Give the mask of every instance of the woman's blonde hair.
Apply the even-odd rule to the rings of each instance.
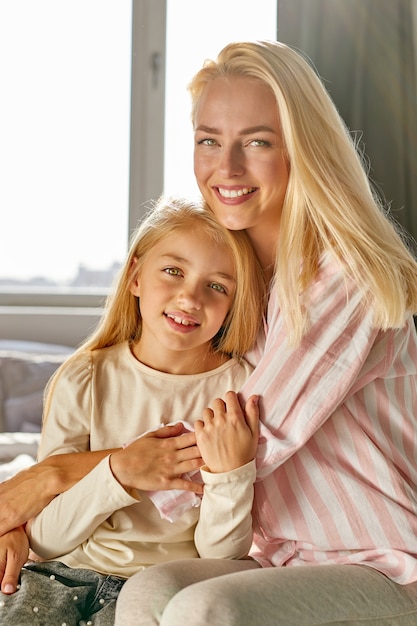
[[[168,236],[180,231],[204,233],[208,240],[223,247],[231,255],[235,270],[236,288],[232,304],[221,330],[213,340],[214,350],[240,357],[253,345],[260,326],[264,305],[264,288],[261,268],[248,237],[244,231],[232,232],[219,224],[211,212],[205,207],[203,202],[173,197],[164,199],[162,196],[145,217],[133,235],[128,255],[120,274],[114,291],[107,299],[105,310],[101,320],[93,334],[76,351],[90,351],[114,345],[126,341],[135,342],[139,340],[141,332],[141,315],[137,297],[131,294],[130,288],[132,283],[138,275],[148,254],[156,244]]]
[[[347,273],[366,295],[365,303],[372,303],[375,326],[384,329],[403,325],[406,316],[417,311],[417,263],[405,243],[405,237],[391,219],[370,183],[362,156],[320,79],[309,63],[297,52],[282,43],[269,41],[229,43],[220,53],[216,61],[208,60],[189,85],[192,101],[192,117],[194,121],[200,97],[207,83],[224,76],[244,76],[261,81],[271,89],[276,99],[290,171],[282,213],[275,268],[275,284],[284,318],[293,341],[299,342],[308,325],[308,302],[303,302],[303,295],[315,279],[321,254],[327,250],[341,261]]]

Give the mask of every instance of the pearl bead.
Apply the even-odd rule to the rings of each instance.
[[[105,600],[101,598],[99,601],[99,602],[102,606],[105,602]]]
[[[49,580],[55,580],[55,575],[51,574],[49,578],[51,579]]]
[[[74,601],[77,601],[78,600],[78,596],[76,594],[73,598]]]
[[[33,611],[34,613],[38,613],[39,610],[38,607],[34,606],[36,607],[33,607]]]

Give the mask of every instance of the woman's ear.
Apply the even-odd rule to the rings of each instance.
[[[130,284],[130,291],[134,296],[139,297],[140,297],[140,288],[139,273],[137,269],[138,257],[133,257],[131,265],[130,272],[133,277]]]

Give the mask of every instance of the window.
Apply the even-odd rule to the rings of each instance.
[[[214,56],[224,44],[233,39],[276,38],[277,0],[262,0],[253,8],[253,0],[78,0],[0,0],[0,55],[8,61],[1,66],[2,96],[0,107],[0,164],[2,175],[0,190],[0,339],[21,339],[77,345],[99,317],[104,295],[127,249],[129,235],[151,199],[161,192],[186,194],[196,192],[192,164],[193,141],[186,84],[207,56]]]
[[[256,3],[251,0],[209,0],[205,2],[198,0],[167,0],[166,86],[165,147],[164,187],[167,193],[195,193],[197,189],[193,174],[193,136],[190,118],[191,105],[187,85],[194,74],[201,66],[206,57],[214,58],[223,46],[234,40],[276,39],[277,29],[277,0],[262,0]]]
[[[132,3],[126,0],[3,0],[0,4],[0,43],[2,96],[0,107],[0,167],[2,174],[0,189],[1,223],[0,234],[0,286],[53,288],[62,286],[83,287],[108,285],[113,271],[125,254],[127,246]]]

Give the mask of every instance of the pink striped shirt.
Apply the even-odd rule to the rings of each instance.
[[[246,399],[253,392],[261,395],[262,420],[275,437],[273,449],[261,436],[258,458],[258,480],[255,490],[254,517],[255,536],[252,554],[265,566],[297,565],[321,563],[361,563],[379,570],[398,583],[405,584],[417,580],[417,337],[412,316],[402,328],[382,332],[372,327],[372,310],[363,310],[361,294],[355,286],[346,281],[338,265],[328,259],[322,263],[318,277],[311,291],[310,312],[313,326],[296,349],[289,348],[276,295],[272,294],[269,302],[266,332],[248,358],[256,368],[241,392]]]

